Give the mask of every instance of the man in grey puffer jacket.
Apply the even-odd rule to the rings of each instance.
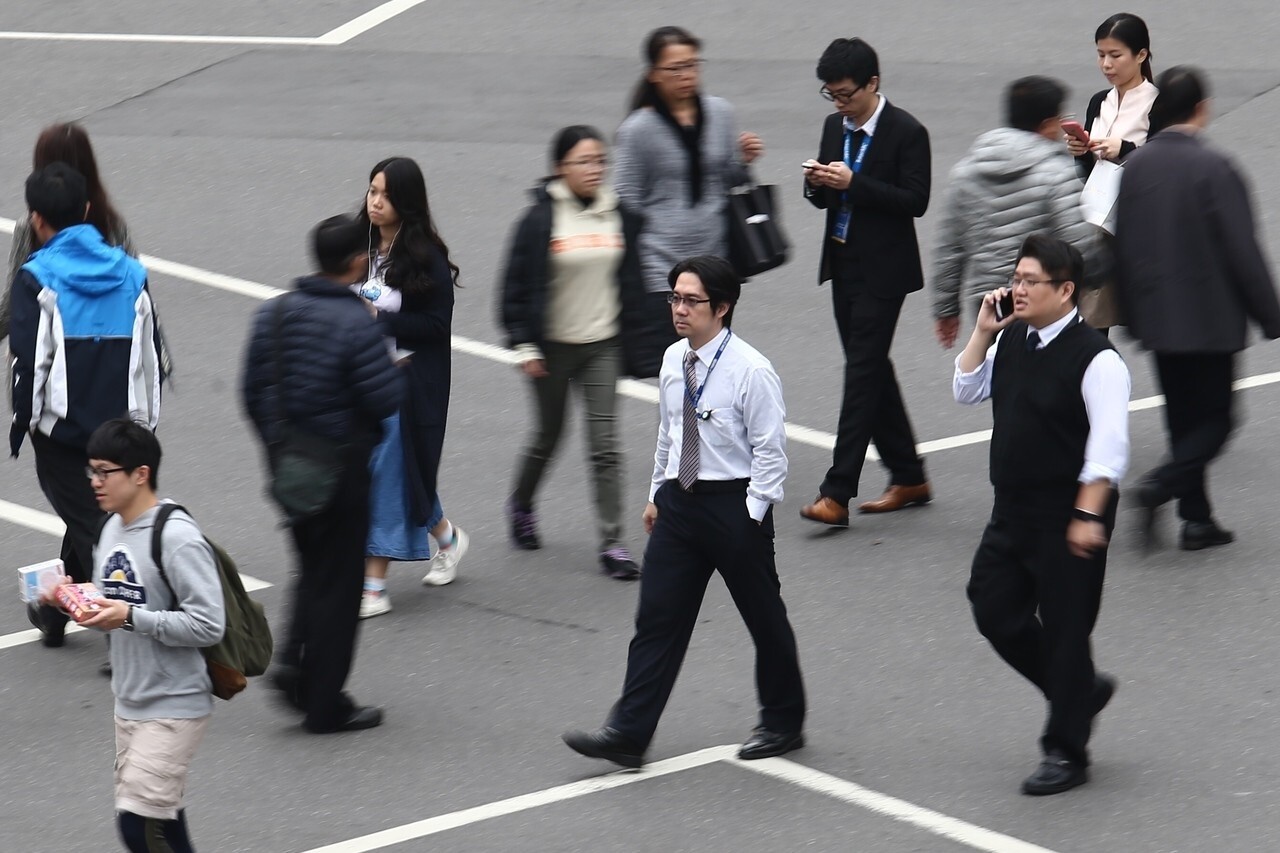
[[[946,348],[954,346],[964,300],[976,309],[983,295],[1009,281],[1020,246],[1029,233],[1040,231],[1064,240],[1089,257],[1095,229],[1083,220],[1079,204],[1082,186],[1063,141],[1060,113],[1066,94],[1065,86],[1050,78],[1031,76],[1014,81],[1006,92],[1006,126],[982,134],[952,171],[935,256],[933,277],[935,329],[939,342]]]

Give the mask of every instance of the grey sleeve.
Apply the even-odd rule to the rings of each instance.
[[[959,317],[961,313],[960,295],[967,259],[965,244],[966,228],[969,222],[964,209],[963,176],[959,170],[952,172],[949,191],[944,203],[943,216],[938,228],[934,254],[933,287],[933,314],[935,318]]]
[[[641,134],[637,132],[637,125],[642,118],[633,114],[619,127],[614,147],[611,153],[613,186],[623,206],[637,213],[642,213],[646,192],[646,165]]]
[[[222,640],[225,628],[225,605],[221,582],[213,551],[193,523],[175,516],[166,525],[162,540],[162,555],[166,575],[173,589],[175,610],[147,610],[137,607],[134,612],[135,629],[138,633],[152,637],[164,645],[178,647],[208,647]]]

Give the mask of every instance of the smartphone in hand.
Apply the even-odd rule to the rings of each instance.
[[[1004,296],[995,303],[995,315],[997,320],[1001,321],[1013,314],[1014,308],[1012,291],[1007,291]]]
[[[1090,136],[1083,126],[1078,122],[1073,120],[1061,121],[1061,126],[1064,132],[1070,136],[1087,145],[1090,143]]]

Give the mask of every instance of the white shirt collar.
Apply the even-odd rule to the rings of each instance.
[[[887,103],[887,99],[881,94],[877,94],[878,99],[878,103],[876,108],[872,115],[864,125],[860,127],[849,117],[844,117],[844,126],[846,130],[853,132],[861,129],[868,137],[873,137],[875,133],[880,118]]]
[[[730,333],[730,329],[725,328],[708,342],[695,351],[699,361],[705,364],[709,364],[714,357],[716,352],[719,347],[722,340]],[[687,340],[685,345],[688,346]]]
[[[1036,329],[1032,325],[1033,330],[1037,331],[1040,336],[1040,342],[1038,349],[1044,348],[1064,330],[1075,322],[1078,316],[1078,309],[1074,309],[1065,316],[1041,329]]]

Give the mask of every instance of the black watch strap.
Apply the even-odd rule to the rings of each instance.
[[[1104,519],[1102,515],[1077,507],[1073,509],[1072,518],[1083,521],[1103,523]]]

